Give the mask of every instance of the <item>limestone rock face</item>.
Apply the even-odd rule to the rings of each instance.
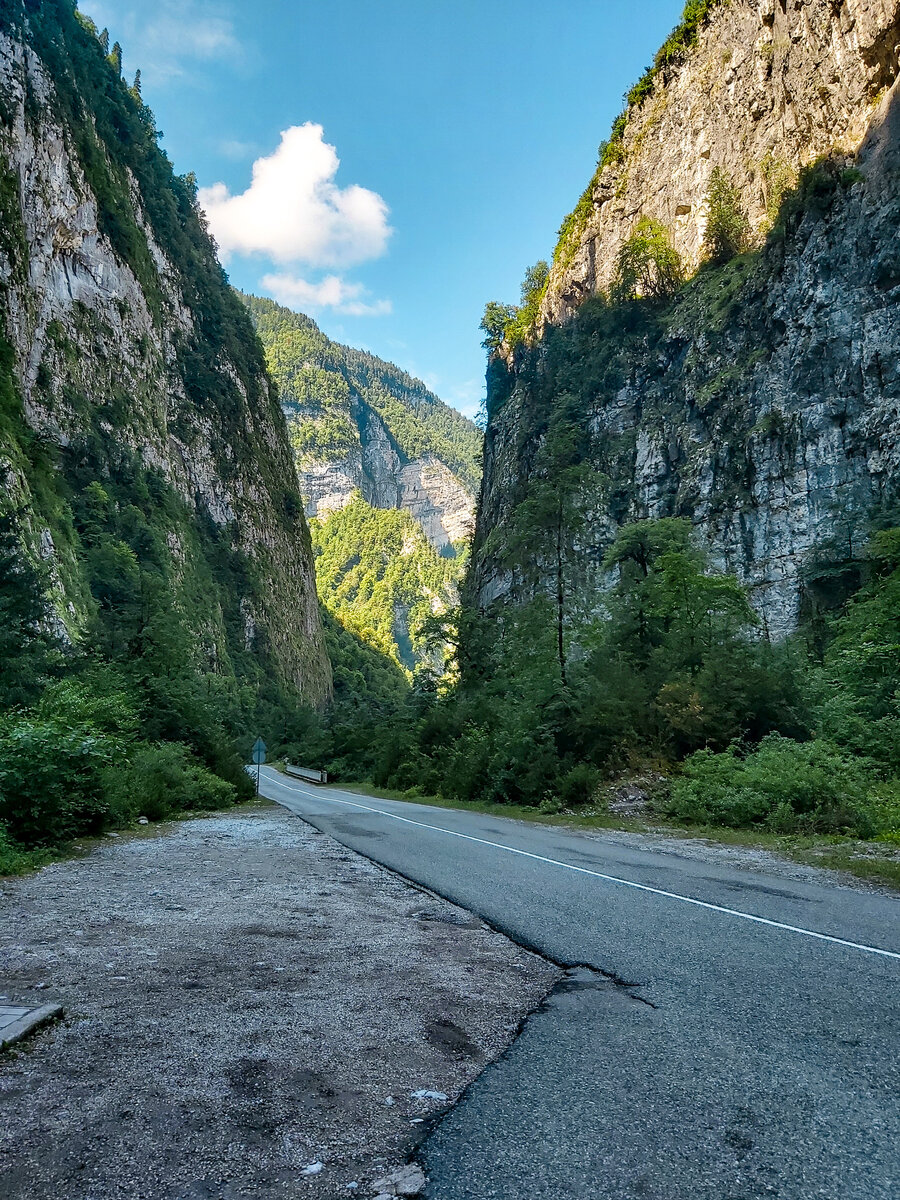
[[[699,33],[699,43],[683,62],[658,74],[650,95],[630,113],[619,160],[601,170],[590,188],[590,214],[574,244],[553,267],[541,315],[551,323],[569,317],[584,298],[610,285],[619,249],[643,215],[667,224],[674,245],[692,269],[699,263],[707,216],[705,199],[713,169],[721,167],[738,188],[756,232],[769,225],[780,194],[795,178],[799,168],[833,151],[853,152],[858,148],[878,104],[896,76],[900,28],[900,4],[895,0],[731,0],[716,7]]]
[[[845,569],[859,557],[873,512],[891,512],[900,495],[900,82],[870,105],[871,88],[897,72],[895,4],[785,2],[774,9],[734,0],[703,36],[697,53],[672,82],[664,119],[654,131],[657,168],[643,185],[656,208],[696,194],[681,183],[674,162],[686,163],[684,131],[689,124],[713,146],[755,135],[786,155],[799,152],[798,109],[785,107],[785,73],[748,75],[746,96],[735,87],[735,103],[765,107],[759,125],[744,117],[714,128],[689,115],[703,102],[698,90],[685,95],[686,84],[722,53],[726,32],[735,39],[733,62],[750,53],[750,17],[759,18],[762,34],[789,42],[784,55],[815,53],[812,79],[821,78],[840,129],[860,148],[824,174],[776,236],[755,253],[698,275],[667,308],[646,310],[638,332],[618,341],[591,323],[590,306],[544,328],[535,345],[494,361],[482,491],[470,582],[481,608],[517,598],[516,575],[495,548],[534,469],[534,447],[528,436],[557,395],[581,386],[598,483],[593,505],[569,552],[582,568],[586,595],[598,580],[598,564],[620,523],[675,514],[690,518],[716,564],[747,583],[766,632],[777,639],[792,631],[823,576]],[[602,284],[621,229],[604,206],[592,226],[588,289]],[[557,319],[568,311],[558,279],[547,308]],[[798,73],[792,95],[812,96],[814,84]],[[804,141],[815,147],[821,126],[808,117]],[[683,247],[697,246],[685,224]]]
[[[392,438],[382,419],[361,400],[353,406],[360,437],[359,446],[344,452],[341,457],[317,459],[307,455],[298,465],[301,488],[306,502],[306,516],[322,518],[346,506],[357,490],[372,507],[406,509],[418,521],[430,543],[439,550],[453,542],[471,537],[474,526],[474,496],[452,470],[432,453],[409,461]]]
[[[441,401],[422,381],[377,356],[334,342],[308,317],[260,297],[242,296],[260,335],[283,404],[293,444],[308,518],[323,518],[347,506],[357,491],[370,506],[380,509],[407,509],[419,523],[435,550],[469,536],[474,528],[474,501],[480,475],[480,433],[473,422]]]
[[[309,535],[298,506],[296,516],[286,494],[298,490],[284,421],[248,321],[220,275],[212,245],[199,232],[197,272],[210,279],[208,294],[237,309],[234,330],[246,329],[246,345],[211,343],[195,298],[190,265],[175,265],[167,248],[159,243],[149,214],[172,195],[145,194],[128,166],[115,161],[109,143],[90,133],[94,120],[85,96],[76,129],[65,115],[75,87],[67,74],[65,99],[59,91],[65,59],[51,69],[30,38],[27,24],[11,22],[0,35],[0,170],[3,209],[0,242],[0,337],[9,345],[11,386],[20,396],[28,429],[56,451],[90,445],[101,475],[127,452],[144,468],[157,472],[195,515],[249,562],[257,582],[236,597],[247,630],[264,631],[277,670],[313,703],[329,694],[330,674],[319,620]],[[66,530],[65,500],[43,502],[33,486],[33,472],[19,440],[0,431],[0,501],[23,512],[36,546],[50,559],[66,622],[74,632],[88,600],[78,566],[78,547]],[[221,614],[208,613],[209,622],[196,632],[213,659],[224,650],[215,642],[223,625]],[[69,14],[68,36],[78,39],[78,54],[96,56],[97,71],[107,69],[101,53]],[[118,203],[118,228],[130,230],[135,260],[130,263],[111,235],[110,204]],[[194,366],[199,345],[216,364],[212,376],[201,377]],[[175,524],[166,536],[176,569],[184,550]],[[94,191],[100,177],[120,187],[114,202]],[[88,165],[83,156],[86,143],[97,157]]]

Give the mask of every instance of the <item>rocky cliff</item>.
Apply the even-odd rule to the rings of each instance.
[[[419,523],[432,545],[439,550],[471,535],[474,522],[474,500],[479,478],[480,435],[473,423],[443,403],[420,382],[384,360],[330,341],[310,318],[258,297],[244,297],[266,350],[270,368],[279,388],[296,452],[307,517],[323,518],[347,505],[356,491],[374,508],[407,510]]]
[[[549,322],[566,318],[587,297],[610,285],[619,251],[642,215],[658,219],[668,227],[674,245],[691,269],[699,265],[708,213],[706,195],[714,168],[724,169],[742,195],[752,229],[760,236],[771,228],[783,195],[796,181],[799,170],[824,155],[857,150],[877,107],[896,77],[900,19],[895,0],[696,0],[654,65],[629,96],[629,103],[602,149],[600,163],[580,203],[563,226],[541,312]]]
[[[804,606],[823,600],[856,559],[872,517],[897,503],[900,457],[900,87],[897,83],[900,7],[896,3],[736,0],[713,6],[679,61],[652,74],[642,99],[618,125],[618,145],[591,185],[586,223],[566,225],[531,343],[500,351],[490,365],[484,480],[471,579],[473,595],[483,609],[525,587],[508,532],[533,495],[550,429],[564,409],[586,448],[578,495],[571,497],[567,552],[582,597],[589,597],[596,567],[618,524],[645,517],[688,516],[718,564],[746,581],[767,632],[777,638],[794,628]],[[735,181],[754,231],[751,248],[723,265],[706,264],[669,300],[613,303],[604,297],[623,243],[641,213],[663,221],[691,271],[701,259],[706,187],[716,165]],[[782,164],[777,192],[766,193],[774,164]]]
[[[77,641],[97,608],[114,602],[116,578],[104,587],[86,572],[86,547],[99,520],[144,532],[103,542],[104,564],[117,554],[121,577],[135,576],[144,553],[195,635],[198,666],[227,673],[246,654],[316,703],[328,694],[331,679],[319,621],[310,544],[283,418],[250,323],[218,266],[188,179],[176,178],[158,146],[152,117],[136,89],[127,88],[93,29],[66,0],[5,0],[0,9],[0,394],[0,506],[15,513],[32,553],[45,558],[55,583],[55,606],[70,638]]]

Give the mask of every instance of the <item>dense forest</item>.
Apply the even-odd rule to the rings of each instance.
[[[344,707],[314,719],[290,753],[322,762],[344,778],[450,799],[535,807],[550,813],[586,805],[596,812],[618,779],[650,779],[651,808],[664,817],[693,824],[761,828],[780,833],[834,833],[900,839],[900,529],[876,529],[858,566],[864,581],[839,610],[808,624],[793,638],[775,646],[760,635],[759,621],[737,580],[713,571],[684,519],[665,519],[623,527],[603,560],[608,587],[602,611],[566,628],[561,654],[556,597],[548,593],[507,612],[501,622],[465,607],[457,612],[456,684],[443,690],[424,678],[410,692],[375,690],[371,709],[362,690],[356,695],[356,713]]]
[[[323,605],[347,630],[409,672],[417,668],[443,671],[441,648],[435,644],[435,626],[458,604],[458,588],[465,562],[465,545],[460,545],[455,553],[440,555],[431,547],[414,518],[402,510],[373,508],[357,493],[349,504],[322,521],[314,519],[310,523],[319,593]]]

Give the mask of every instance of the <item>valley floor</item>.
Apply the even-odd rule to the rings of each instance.
[[[110,837],[85,858],[53,864],[24,879],[0,881],[0,993],[26,1004],[59,1001],[66,1019],[0,1057],[0,1194],[10,1200],[231,1200],[241,1197],[372,1196],[372,1181],[406,1161],[430,1123],[513,1038],[522,1020],[557,981],[560,972],[451,904],[424,893],[280,809],[260,806],[183,822],[146,836]],[[446,1100],[413,1097],[421,1091],[443,1094]]]

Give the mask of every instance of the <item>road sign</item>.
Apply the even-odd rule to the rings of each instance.
[[[252,747],[252,762],[257,765],[264,764],[266,760],[266,753],[267,747],[265,742],[259,737]]]

